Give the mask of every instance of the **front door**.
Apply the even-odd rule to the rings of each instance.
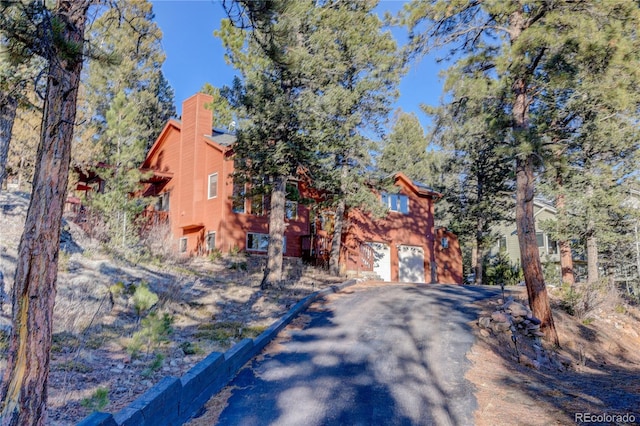
[[[374,253],[373,266],[373,271],[384,281],[391,281],[391,260],[390,247],[388,244],[372,242],[367,243],[372,247]]]

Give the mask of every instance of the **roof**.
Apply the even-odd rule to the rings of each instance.
[[[224,147],[229,147],[235,143],[237,139],[235,135],[227,133],[222,132],[215,129],[213,129],[211,136],[206,136],[204,137]]]
[[[404,181],[414,191],[420,196],[424,196],[431,197],[437,200],[441,198],[444,194],[439,193],[428,186],[422,183],[414,181],[408,178],[403,172],[398,172],[393,175],[396,180],[400,179]]]

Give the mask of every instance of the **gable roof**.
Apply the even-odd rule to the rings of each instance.
[[[403,181],[407,187],[408,187],[413,191],[420,196],[426,197],[430,197],[436,199],[440,199],[443,195],[425,184],[412,180],[402,172],[398,172],[394,174],[394,181],[396,182],[399,180]]]
[[[182,124],[180,120],[171,118],[168,121],[163,128],[158,137],[152,146],[149,150],[141,167],[142,169],[149,168],[149,162],[153,155],[159,148],[161,144],[164,139],[163,136],[168,133],[171,128],[181,131]]]

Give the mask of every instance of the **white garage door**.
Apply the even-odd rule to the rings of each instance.
[[[390,247],[388,244],[369,242],[368,245],[370,245],[374,252],[374,262],[373,271],[384,281],[391,281],[391,262]]]
[[[424,251],[422,247],[416,246],[401,246],[398,247],[399,269],[399,282],[425,283],[424,257]]]

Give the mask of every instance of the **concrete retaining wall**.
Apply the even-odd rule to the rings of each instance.
[[[223,354],[215,352],[210,354],[180,378],[166,377],[126,407],[115,414],[96,412],[82,420],[78,426],[173,426],[185,423],[195,415],[209,399],[229,383],[243,365],[256,355],[287,325],[301,312],[317,299],[355,284],[357,280],[350,280],[341,284],[332,286],[321,291],[316,292],[301,300],[282,317],[254,339],[245,339],[235,345]]]

